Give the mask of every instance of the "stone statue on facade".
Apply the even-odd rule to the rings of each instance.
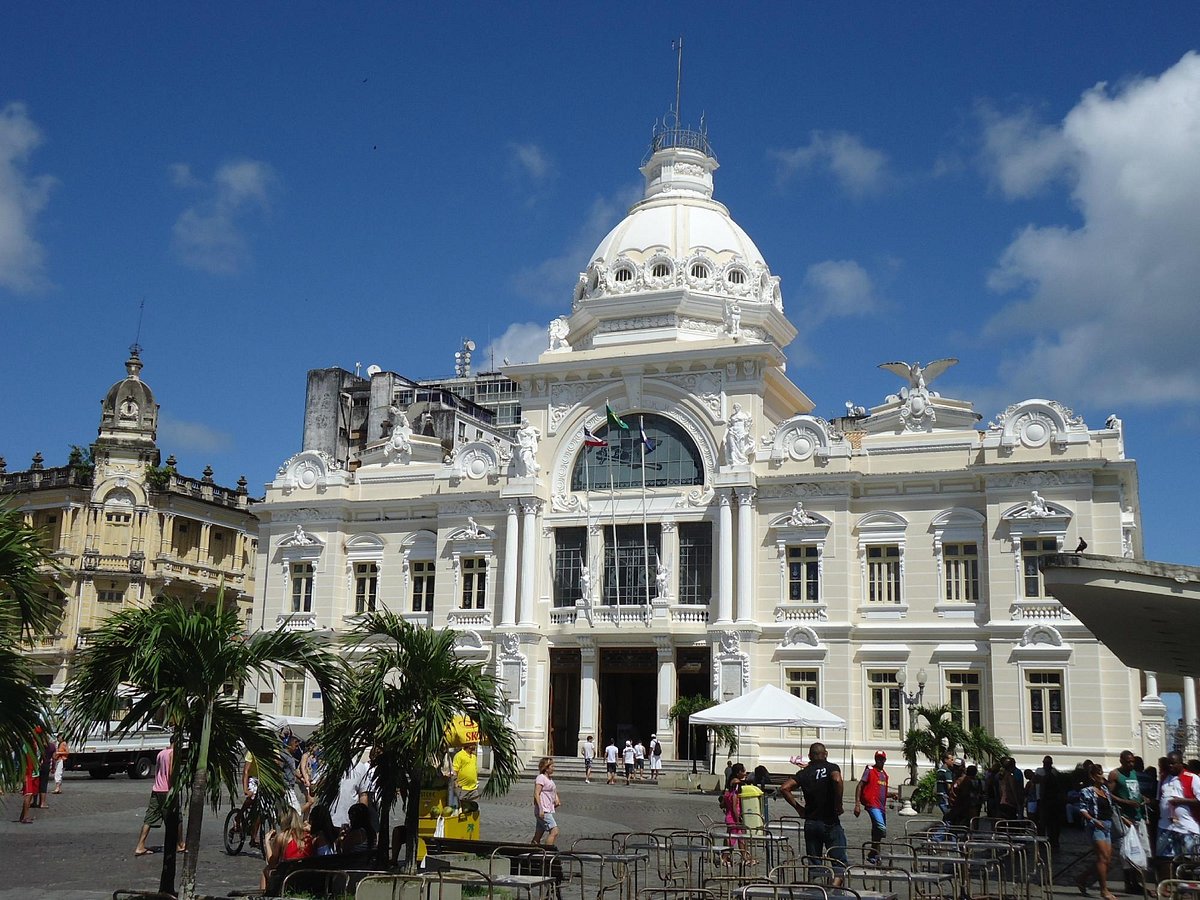
[[[550,321],[548,328],[549,344],[548,351],[570,350],[570,346],[567,340],[569,332],[569,326],[567,318],[560,316]]]
[[[1045,499],[1035,490],[1031,492],[1031,498],[1028,509],[1030,517],[1039,518],[1043,518],[1049,515],[1049,510]]]
[[[406,461],[411,457],[412,447],[411,441],[413,430],[405,413],[396,406],[390,406],[389,410],[392,424],[392,430],[384,449],[385,457],[399,461]]]
[[[579,576],[579,586],[581,594],[581,601],[584,603],[591,603],[592,581],[590,570],[587,565],[583,564],[580,569]]]
[[[803,502],[797,502],[792,511],[786,523],[792,526],[799,526],[816,524],[818,520],[804,509]]]
[[[669,570],[667,566],[661,559],[657,559],[655,576],[656,592],[657,599],[664,600],[668,598],[669,582]]]
[[[516,461],[517,476],[531,477],[538,474],[540,467],[536,460],[541,434],[540,430],[531,424],[527,418],[522,418],[520,427],[517,432],[517,436],[519,451]]]
[[[749,461],[749,456],[753,454],[754,448],[751,433],[751,416],[745,412],[740,404],[735,403],[729,419],[725,437],[726,463],[730,465],[746,465]]]
[[[741,311],[739,302],[735,300],[726,301],[725,316],[725,320],[726,330],[729,335],[736,340],[741,336]]]
[[[467,536],[472,539],[478,539],[482,537],[483,533],[479,525],[473,517],[468,517],[465,531]]]

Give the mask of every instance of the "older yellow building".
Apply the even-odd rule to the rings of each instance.
[[[158,408],[152,390],[140,377],[143,365],[136,345],[126,363],[127,376],[110,387],[103,401],[98,437],[87,453],[75,450],[65,466],[47,468],[39,451],[28,470],[10,473],[0,458],[0,500],[21,509],[28,522],[40,530],[58,568],[47,572],[47,589],[63,602],[63,615],[55,633],[36,638],[28,651],[36,658],[39,677],[48,685],[63,685],[69,678],[73,652],[86,643],[88,632],[121,608],[146,605],[165,595],[193,603],[213,602],[223,581],[227,603],[237,603],[248,622],[251,609],[257,523],[243,476],[234,490],[216,485],[208,466],[199,480],[177,474],[172,456],[161,466],[157,440]]]

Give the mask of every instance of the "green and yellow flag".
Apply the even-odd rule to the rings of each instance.
[[[610,428],[616,428],[627,431],[629,428],[628,424],[621,419],[613,410],[610,405],[606,401],[606,407],[607,423]]]

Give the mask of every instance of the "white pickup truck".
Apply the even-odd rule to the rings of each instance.
[[[92,778],[106,778],[115,772],[124,771],[133,779],[145,778],[153,774],[156,757],[159,751],[169,746],[171,732],[167,729],[154,725],[122,735],[116,733],[118,721],[94,727],[82,744],[72,748],[66,764],[68,770],[86,770]]]

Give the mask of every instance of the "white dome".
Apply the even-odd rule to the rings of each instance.
[[[646,181],[645,196],[603,240],[591,257],[592,261],[601,261],[610,266],[623,256],[640,263],[656,254],[682,260],[699,253],[712,257],[714,263],[723,264],[736,257],[744,264],[766,266],[765,260],[749,236],[733,221],[724,205],[712,199],[713,187],[712,174],[719,164],[708,152],[681,146],[668,146],[657,150],[641,169]]]
[[[591,260],[601,260],[611,267],[622,256],[640,263],[659,253],[675,259],[685,259],[699,253],[712,257],[714,262],[722,264],[737,256],[747,265],[767,265],[756,245],[741,227],[734,222],[723,205],[714,201],[685,196],[661,195],[642,200],[603,240],[592,255]]]
[[[587,272],[582,273],[574,297],[576,304],[604,297],[662,291],[681,288],[736,300],[769,303],[781,308],[778,279],[772,276],[762,255],[747,233],[730,217],[727,207],[713,199],[713,172],[719,166],[702,135],[689,132],[665,132],[663,141],[641,169],[645,179],[645,197],[631,208],[626,217],[603,239],[591,257]]]

